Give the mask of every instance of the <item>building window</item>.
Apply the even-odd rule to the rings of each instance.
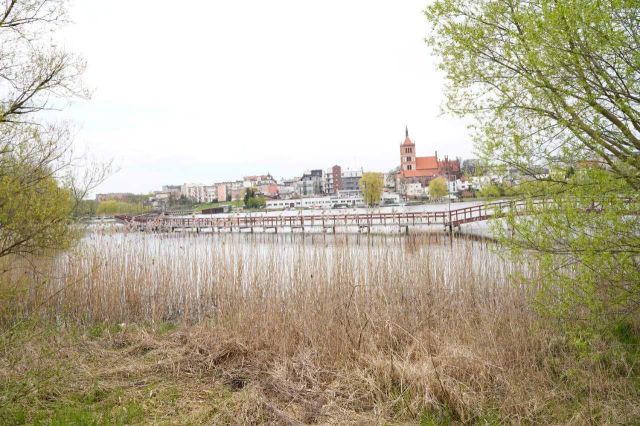
[[[411,170],[412,168],[411,164],[410,166],[409,164],[407,167],[407,170]]]

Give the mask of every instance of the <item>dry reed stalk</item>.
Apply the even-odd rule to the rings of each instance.
[[[35,306],[53,296],[43,315],[66,324],[182,322],[182,330],[163,338],[152,336],[131,325],[113,339],[113,346],[126,360],[154,353],[160,358],[153,371],[174,376],[212,374],[240,396],[226,421],[319,422],[341,419],[356,422],[378,419],[415,420],[426,410],[446,409],[452,419],[465,423],[475,421],[492,412],[510,424],[548,419],[549,405],[572,398],[560,393],[549,372],[567,364],[571,357],[550,353],[553,342],[564,348],[565,342],[550,329],[541,327],[530,305],[530,289],[511,286],[509,276],[516,272],[535,280],[535,271],[527,265],[515,265],[502,261],[486,243],[467,240],[438,241],[429,236],[395,237],[232,235],[202,235],[92,234],[73,252],[63,255],[51,266],[58,278],[37,293],[30,294],[14,307],[13,315],[28,315]],[[623,400],[616,405],[600,389],[601,407],[611,407],[610,414],[617,419],[633,418]],[[626,385],[620,380],[609,383],[610,389],[622,392]],[[608,372],[588,370],[603,381]],[[126,365],[120,374],[133,374]]]

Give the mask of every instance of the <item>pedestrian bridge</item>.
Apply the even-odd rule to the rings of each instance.
[[[431,227],[441,227],[446,230],[451,231],[463,224],[483,221],[506,214],[510,210],[522,215],[531,204],[520,201],[502,201],[440,211],[398,212],[377,212],[373,211],[351,212],[339,212],[335,210],[320,212],[301,212],[296,215],[278,214],[271,212],[228,214],[230,215],[191,216],[146,215],[140,216],[114,216],[117,220],[139,230],[159,231],[258,232],[354,232],[370,232],[375,228],[397,229],[402,232],[409,232],[409,228],[416,229]],[[534,202],[534,205],[544,203],[540,200]]]

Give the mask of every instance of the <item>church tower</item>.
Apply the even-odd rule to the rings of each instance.
[[[416,156],[415,145],[409,137],[408,132],[408,126],[405,129],[405,138],[404,142],[400,145],[401,167],[401,172],[408,171],[416,170]]]

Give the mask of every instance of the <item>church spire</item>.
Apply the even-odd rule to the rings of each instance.
[[[410,137],[408,135],[408,125],[406,125],[405,128],[405,132],[406,138]]]

